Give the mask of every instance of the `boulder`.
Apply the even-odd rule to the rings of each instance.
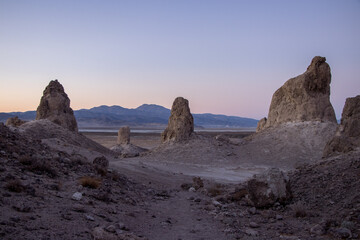
[[[39,105],[37,109],[36,120],[47,119],[69,130],[74,131],[78,131],[77,124],[76,119],[75,119],[73,111],[70,107],[70,100],[64,90],[63,86],[56,80],[52,80],[49,84],[45,89]]]
[[[14,117],[7,119],[6,123],[4,124],[7,126],[18,127],[27,122],[20,119],[16,116]]]
[[[345,153],[360,148],[360,95],[352,98],[347,98],[345,104],[342,114],[341,122],[337,129],[335,135],[326,145],[323,153],[323,157],[326,157],[340,153]]]
[[[127,125],[126,127],[121,127],[118,132],[117,144],[121,145],[122,144],[129,144],[130,142],[130,129]]]
[[[255,176],[247,182],[247,187],[250,199],[253,203],[255,207],[260,208],[267,208],[273,206],[277,202],[284,204],[291,199],[292,195],[288,178],[284,173],[277,168],[271,168],[263,173]]]
[[[148,151],[149,150],[132,144],[131,143],[127,144],[117,144],[109,149],[116,153],[122,157],[127,158],[136,157],[140,155],[140,154]]]
[[[172,107],[167,127],[162,134],[161,137],[162,142],[173,141],[180,141],[188,139],[194,131],[194,123],[192,113],[191,115],[189,105],[189,101],[181,97],[177,97],[174,101]]]
[[[290,79],[274,93],[272,99],[267,119],[262,119],[258,126],[258,130],[269,127],[279,125],[283,123],[290,122],[318,121],[325,122],[332,122],[336,123],[336,118],[334,110],[330,102],[330,89],[331,75],[330,68],[326,61],[326,57],[315,56],[306,71],[306,72],[294,78]]]

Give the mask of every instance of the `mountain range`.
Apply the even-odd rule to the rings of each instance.
[[[79,128],[102,127],[114,127],[125,126],[151,128],[166,128],[170,114],[170,109],[165,108],[165,107],[153,104],[145,104],[133,109],[126,108],[119,106],[107,106],[103,105],[89,109],[82,109],[74,111],[74,112]],[[204,114],[193,114],[195,127],[202,128],[231,128],[252,127],[256,127],[258,120],[254,119],[234,116],[229,116],[206,113]],[[0,113],[0,122],[4,122],[11,117],[18,116],[20,119],[29,121],[35,119],[36,111],[28,111],[26,112],[20,112]]]

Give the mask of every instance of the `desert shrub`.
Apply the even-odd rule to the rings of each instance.
[[[27,155],[22,155],[24,156],[19,157],[19,162],[24,165],[31,165],[33,162],[33,158],[31,156]]]
[[[220,195],[223,194],[223,186],[220,184],[215,184],[217,185],[213,185],[208,188],[207,189],[208,195],[211,197],[215,197]]]
[[[5,186],[5,188],[12,192],[20,193],[21,192],[24,190],[24,186],[22,184],[20,180],[16,179],[14,180],[12,180],[8,182]]]
[[[306,207],[303,202],[297,202],[295,203],[291,205],[290,204],[290,208],[291,208],[293,212],[295,217],[300,218],[306,217],[307,216]]]
[[[31,165],[27,168],[31,171],[35,173],[40,175],[45,174],[46,174],[51,177],[55,177],[57,176],[57,172],[55,170],[48,161],[42,160],[43,161],[37,160],[35,161],[33,161]]]
[[[103,168],[97,167],[95,167],[96,172],[100,175],[102,176],[106,176],[107,174],[107,170]]]
[[[88,176],[83,176],[85,177],[81,177],[79,181],[82,186],[85,187],[96,189],[100,187],[101,183],[101,180],[100,179]]]

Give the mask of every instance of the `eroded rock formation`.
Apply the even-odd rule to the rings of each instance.
[[[118,132],[117,145],[114,146],[110,148],[111,150],[122,157],[127,158],[136,157],[145,152],[149,150],[136,146],[130,143],[130,129],[127,125],[126,127],[121,127]]]
[[[56,80],[52,80],[49,84],[45,89],[42,97],[40,101],[40,104],[37,109],[36,120],[47,119],[59,125],[72,131],[78,131],[77,124],[73,111],[70,107],[70,100],[64,90],[63,86]]]
[[[325,57],[316,56],[313,59],[306,72],[294,78],[290,79],[274,93],[271,103],[267,120],[262,120],[261,125],[258,125],[258,130],[288,122],[318,121],[327,122],[336,122],[336,119],[334,111],[329,99],[330,95],[330,91],[331,73],[330,68],[326,61]]]
[[[170,141],[180,141],[188,139],[194,130],[194,123],[192,114],[190,112],[189,104],[188,100],[181,97],[177,97],[174,101],[172,106],[171,113],[169,119],[167,128],[164,131],[161,136],[162,142]]]
[[[118,132],[117,144],[129,144],[130,142],[130,129],[127,125],[126,127],[121,127]]]
[[[352,98],[347,98],[342,114],[341,123],[338,127],[334,138],[329,141],[325,147],[324,150],[323,156],[326,157],[333,155],[337,153],[344,153],[360,148],[360,95]]]
[[[14,117],[7,119],[6,123],[4,124],[7,126],[18,127],[27,122],[20,119],[16,116]]]

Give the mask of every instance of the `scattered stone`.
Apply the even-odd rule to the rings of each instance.
[[[114,233],[116,232],[116,227],[114,225],[110,225],[105,228],[105,229],[107,232]]]
[[[85,215],[86,219],[90,221],[95,221],[94,217],[93,217],[89,215]]]
[[[77,124],[73,111],[70,107],[70,100],[64,90],[63,86],[56,80],[52,80],[49,84],[45,89],[42,97],[40,101],[40,104],[37,109],[36,120],[47,119],[71,131],[78,131]]]
[[[76,192],[72,195],[72,199],[78,201],[80,201],[82,198],[82,193],[78,192]]]
[[[129,144],[130,142],[130,129],[127,125],[126,127],[121,127],[118,132],[117,143],[119,145],[125,144]]]
[[[336,123],[336,118],[334,110],[330,102],[330,90],[331,74],[329,65],[326,62],[326,58],[317,56],[313,58],[306,72],[294,78],[290,79],[280,88],[273,95],[269,111],[268,117],[261,120],[258,125],[257,131],[273,126],[288,122],[320,121],[325,122],[331,122]]]
[[[290,189],[290,185],[287,176],[283,172],[276,168],[271,168],[263,173],[255,176],[247,182],[247,185],[250,199],[253,203],[255,207],[260,208],[264,208],[273,206],[277,202],[285,204],[292,197]]]
[[[92,236],[94,240],[115,240],[119,239],[115,234],[111,233],[105,231],[103,227],[95,227],[92,232]]]
[[[257,211],[255,207],[253,207],[249,209],[248,208],[248,212],[253,215],[254,215],[258,212]]]
[[[352,238],[352,234],[350,230],[346,228],[339,228],[335,230],[335,235],[338,237],[343,239]]]
[[[215,200],[213,200],[212,203],[215,207],[220,206],[221,206],[221,203]]]
[[[18,116],[13,117],[8,119],[7,120],[5,124],[7,126],[18,127],[27,122],[25,121],[24,121],[18,118]]]
[[[251,228],[259,228],[260,227],[257,223],[253,222],[250,222],[249,225]]]
[[[318,224],[314,225],[314,226],[310,228],[310,233],[318,236],[323,235],[325,233],[325,229],[319,224]]]
[[[180,141],[188,139],[194,131],[194,123],[192,114],[190,113],[189,102],[185,98],[179,97],[174,100],[173,106],[172,104],[171,114],[169,118],[168,126],[167,127],[162,134],[161,137],[162,142],[173,141]]]
[[[360,147],[360,95],[352,98],[347,98],[345,104],[342,114],[341,123],[338,127],[334,137],[327,143],[324,149],[323,156],[324,157],[335,155],[339,153],[346,153],[354,150]]]
[[[281,215],[276,215],[275,218],[277,220],[283,220],[283,216]]]
[[[255,237],[259,235],[258,231],[257,231],[253,229],[247,228],[249,229],[245,229],[244,233],[250,236]]]
[[[196,192],[196,189],[194,187],[190,187],[188,191],[191,192]]]
[[[229,143],[230,141],[228,137],[222,134],[218,135],[214,138],[217,140],[222,142]]]

